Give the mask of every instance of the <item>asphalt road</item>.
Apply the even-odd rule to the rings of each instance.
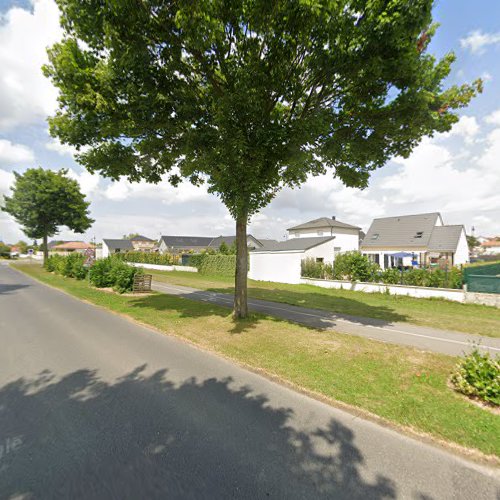
[[[252,311],[266,314],[317,328],[331,329],[341,333],[356,335],[391,343],[415,347],[419,349],[441,353],[454,356],[470,351],[479,340],[479,348],[484,351],[489,351],[493,354],[500,354],[500,338],[483,337],[456,332],[418,326],[405,323],[358,317],[334,313],[317,309],[312,309],[275,302],[253,299],[249,299],[249,307]],[[233,303],[232,295],[200,290],[188,287],[168,284],[156,281],[152,285],[155,290],[164,293],[179,295],[189,299],[214,303],[226,307],[232,307]]]
[[[494,499],[500,496],[500,471],[475,464],[309,398],[183,342],[145,328],[38,283],[9,268],[0,265],[0,498],[123,499],[177,498],[374,499],[390,498],[439,499]]]

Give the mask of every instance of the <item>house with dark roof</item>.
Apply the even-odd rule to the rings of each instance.
[[[325,236],[303,237],[291,238],[285,241],[277,242],[270,242],[260,248],[254,249],[250,253],[249,279],[286,283],[300,283],[301,271],[301,261],[312,257],[316,262],[333,263],[336,252],[336,236]]]
[[[128,239],[132,244],[134,251],[152,252],[158,249],[157,241],[141,235],[137,235]]]
[[[127,239],[103,239],[102,252],[102,257],[105,258],[113,254],[117,253],[121,253],[130,251],[134,251],[134,247],[131,241]]]
[[[361,244],[361,252],[368,256],[383,269],[392,267],[411,266],[429,266],[438,265],[445,267],[464,264],[469,262],[469,252],[464,225],[445,225],[439,212],[380,218],[374,219],[368,231]]]
[[[214,237],[192,236],[161,236],[159,243],[159,251],[162,253],[176,253],[199,252],[210,249],[218,250],[223,242],[229,247],[233,245],[237,236],[222,236]],[[264,246],[264,242],[272,242],[276,240],[261,240],[251,235],[247,235],[247,245],[249,249],[259,248]]]

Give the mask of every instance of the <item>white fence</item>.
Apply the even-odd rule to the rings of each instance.
[[[326,280],[306,278],[301,278],[301,283],[305,284],[309,284],[325,288],[332,288],[365,292],[370,293],[388,293],[392,295],[403,295],[420,298],[443,298],[449,300],[460,302],[465,302],[465,292],[460,289],[433,288],[401,285],[393,285],[377,283],[354,282],[337,280]]]
[[[162,265],[143,263],[138,263],[128,262],[126,263],[135,267],[141,267],[147,269],[157,270],[164,271],[175,271],[194,272],[198,272],[197,268],[188,266],[166,265]]]

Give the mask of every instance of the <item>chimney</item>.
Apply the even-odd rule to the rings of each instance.
[[[332,220],[336,220],[336,216],[334,215],[330,218],[332,218]]]

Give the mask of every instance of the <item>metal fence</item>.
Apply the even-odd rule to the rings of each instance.
[[[471,292],[493,293],[500,294],[500,263],[495,264],[467,267],[463,269],[464,282],[467,286],[467,290]]]

